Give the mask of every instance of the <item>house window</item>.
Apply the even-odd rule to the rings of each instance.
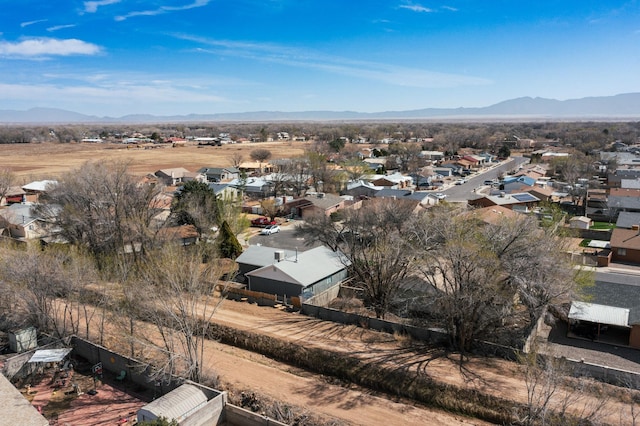
[[[626,256],[626,248],[617,248],[617,254],[620,256]]]

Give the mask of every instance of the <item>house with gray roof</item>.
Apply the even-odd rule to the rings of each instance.
[[[248,290],[272,294],[283,297],[300,297],[308,299],[344,281],[348,275],[347,271],[348,261],[340,252],[334,252],[323,245],[304,252],[276,249],[260,246],[250,246],[235,260],[238,264],[240,273],[245,277]]]
[[[616,223],[616,227],[619,228],[631,229],[635,225],[640,225],[640,212],[620,212],[617,219]]]
[[[610,275],[605,279],[595,281],[595,285],[586,287],[584,291],[587,302],[579,301],[573,301],[569,312],[570,328],[570,333],[579,337],[585,337],[603,342],[630,346],[634,348],[640,349],[640,285],[635,276],[621,274],[616,276]]]
[[[37,239],[45,236],[48,232],[44,226],[40,217],[33,210],[34,205],[30,204],[13,204],[1,210],[0,211],[0,235],[22,240]]]
[[[234,167],[221,168],[217,167],[203,167],[196,172],[206,176],[207,182],[228,182],[240,178],[240,171],[238,168]]]

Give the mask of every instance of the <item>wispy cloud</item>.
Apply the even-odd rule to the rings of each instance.
[[[47,19],[43,19],[39,20],[36,20],[32,21],[22,22],[20,25],[22,28],[39,23],[46,22],[49,20]]]
[[[60,25],[54,26],[47,28],[48,33],[49,32],[53,32],[64,29],[76,27],[76,24],[69,24],[65,25]]]
[[[17,42],[0,42],[0,56],[8,57],[31,58],[38,58],[56,56],[89,55],[94,55],[100,53],[101,49],[99,46],[76,39],[33,38],[24,40]]]
[[[207,6],[211,0],[194,0],[194,2],[190,4],[182,6],[162,6],[156,9],[140,11],[135,11],[128,13],[124,15],[116,16],[115,19],[117,21],[123,21],[130,18],[140,16],[152,16],[178,11],[180,11]]]
[[[383,82],[390,85],[425,88],[441,88],[492,84],[490,80],[484,78],[452,73],[442,73],[418,68],[366,61],[360,61],[334,56],[299,50],[272,44],[265,44],[208,39],[189,35],[173,35],[176,37],[209,46],[198,51],[224,56],[233,56],[262,61],[282,64],[302,68],[313,69],[335,74],[345,75],[357,78]]]
[[[410,3],[408,4],[403,4],[399,6],[399,8],[406,9],[416,12],[423,13],[429,13],[433,12],[433,9],[417,4]]]
[[[96,13],[98,8],[102,6],[108,6],[106,5],[116,4],[121,2],[121,0],[100,0],[98,1],[85,1],[84,4],[84,12],[87,13]]]
[[[442,9],[447,10],[452,12],[456,12],[460,9],[454,7],[448,6],[447,7],[446,5],[441,7]]]

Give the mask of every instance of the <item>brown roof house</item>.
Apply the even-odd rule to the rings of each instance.
[[[335,212],[344,208],[346,202],[345,198],[333,194],[317,192],[308,192],[305,197],[292,200],[284,205],[285,214],[304,219],[313,215],[322,214],[328,216]]]
[[[640,226],[636,225],[633,225],[632,229],[615,228],[612,233],[610,243],[612,254],[612,261],[617,262],[622,262],[640,264]]]

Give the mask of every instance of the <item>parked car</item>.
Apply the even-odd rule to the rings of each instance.
[[[266,217],[259,217],[252,220],[251,221],[251,225],[254,226],[259,227],[263,227],[276,224],[276,222],[274,219],[273,221]]]
[[[466,181],[465,179],[460,179],[456,181],[455,184],[456,185],[461,185],[467,182]]]
[[[268,225],[259,233],[262,235],[270,235],[274,233],[278,233],[280,230],[279,226],[277,225]]]
[[[440,200],[444,199],[448,196],[447,195],[440,192],[435,194],[435,197]]]
[[[488,185],[491,186],[495,183],[498,183],[493,180],[485,180],[484,183],[484,185]]]

